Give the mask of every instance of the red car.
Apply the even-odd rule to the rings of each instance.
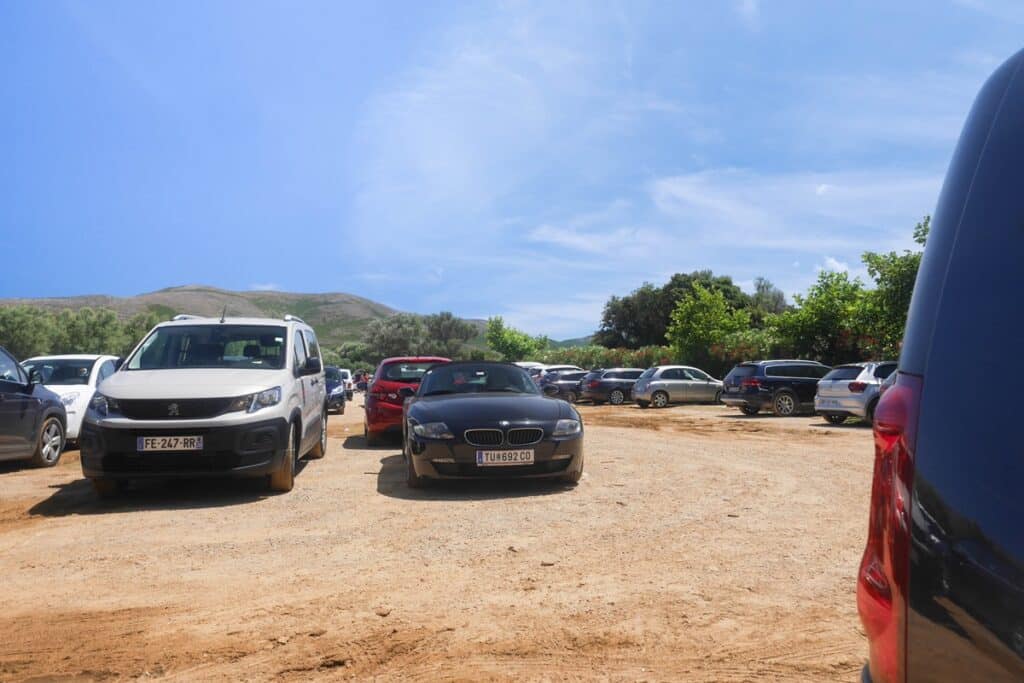
[[[396,357],[384,359],[378,366],[367,388],[365,407],[364,434],[368,445],[373,446],[379,444],[384,434],[391,433],[397,436],[402,433],[402,419],[404,399],[399,393],[402,388],[407,387],[416,390],[426,370],[436,364],[452,362],[448,358],[428,356]]]

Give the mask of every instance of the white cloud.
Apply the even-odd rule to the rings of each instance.
[[[737,0],[736,10],[744,26],[751,30],[758,30],[760,23],[760,4],[759,0]]]
[[[850,272],[850,267],[848,263],[841,261],[831,256],[825,256],[824,263],[820,268],[822,270],[828,270],[838,272]]]
[[[281,287],[277,283],[270,282],[266,283],[256,283],[250,284],[249,289],[253,291],[280,291]]]

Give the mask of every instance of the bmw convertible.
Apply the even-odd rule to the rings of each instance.
[[[583,425],[579,413],[565,401],[544,396],[524,369],[511,364],[492,362],[459,362],[433,366],[425,373],[417,390],[404,389],[403,451],[409,487],[418,488],[432,480],[453,479],[548,478],[574,483],[579,482],[583,468]]]

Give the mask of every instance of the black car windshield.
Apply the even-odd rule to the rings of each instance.
[[[38,372],[44,385],[87,385],[92,368],[96,360],[92,359],[46,359],[23,363],[25,370],[30,373],[34,370]]]
[[[340,382],[342,379],[342,375],[341,371],[337,368],[331,367],[325,368],[325,376],[327,381],[336,382]]]
[[[142,344],[125,365],[128,370],[187,369],[196,368],[227,368],[282,369],[285,365],[285,350],[286,328],[273,326],[215,324],[211,325],[173,325],[157,328]]]
[[[419,391],[421,396],[448,394],[494,392],[505,392],[537,395],[539,391],[525,370],[519,367],[496,364],[447,364],[432,368],[424,377]]]

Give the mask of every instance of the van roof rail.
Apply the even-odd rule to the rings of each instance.
[[[177,314],[171,319],[174,321],[197,319],[199,318],[199,316],[188,314]]]
[[[303,320],[297,316],[290,314],[286,314],[283,319],[287,322],[293,322],[291,321],[297,322],[302,324],[306,324],[304,320]]]

